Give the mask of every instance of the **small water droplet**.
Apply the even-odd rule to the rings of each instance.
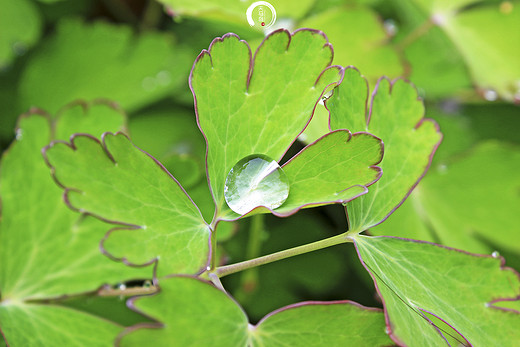
[[[308,135],[304,133],[303,133],[299,135],[298,138],[300,141],[305,142],[308,140]]]
[[[486,89],[483,93],[484,98],[489,101],[493,101],[497,100],[498,96],[497,92],[494,90],[490,89]]]
[[[150,288],[152,286],[152,282],[150,280],[146,280],[143,284],[143,287],[146,288]]]
[[[156,87],[157,82],[156,82],[155,78],[151,77],[148,76],[143,79],[142,84],[141,84],[143,89],[146,91],[151,91],[155,89]]]
[[[500,255],[501,254],[497,251],[493,251],[491,255],[493,258],[498,258]]]
[[[240,160],[229,172],[225,184],[225,200],[229,207],[235,212],[242,215],[247,213],[256,207],[260,206],[264,206],[271,209],[275,209],[283,204],[289,195],[289,181],[285,173],[276,161],[262,154],[258,154],[248,156]]]
[[[208,271],[212,268],[210,266],[207,266],[206,270]]]
[[[20,141],[21,139],[22,141],[23,135],[23,130],[21,129],[17,129],[16,132],[16,140]]]
[[[389,335],[390,333],[391,335],[391,330],[387,325],[385,328],[385,333]]]
[[[118,289],[124,291],[122,290],[126,290],[127,287],[126,286],[124,283],[122,283],[118,285]]]
[[[440,173],[446,173],[448,169],[447,165],[445,164],[439,164],[437,167],[437,171]]]
[[[162,86],[166,86],[170,84],[172,79],[171,78],[171,74],[170,72],[166,70],[161,70],[163,71],[158,72],[156,76],[157,83]]]
[[[389,36],[395,36],[398,30],[397,24],[396,24],[395,20],[391,19],[386,19],[383,24],[384,28],[386,32]]]
[[[13,44],[12,47],[13,52],[18,56],[20,56],[24,55],[27,51],[27,46],[25,43],[18,41]]]

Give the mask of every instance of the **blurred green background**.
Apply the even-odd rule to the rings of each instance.
[[[109,99],[119,104],[129,116],[128,130],[133,142],[160,160],[184,186],[209,220],[214,207],[206,183],[204,163],[205,142],[197,127],[188,78],[194,59],[216,37],[233,31],[249,42],[254,51],[268,31],[278,28],[296,29],[306,27],[322,30],[334,47],[334,64],[357,67],[373,87],[380,76],[403,77],[414,83],[425,102],[427,115],[439,123],[444,136],[429,173],[407,201],[385,222],[368,232],[377,235],[392,235],[431,241],[477,253],[500,252],[510,266],[520,269],[520,135],[520,1],[374,0],[345,1],[337,0],[287,0],[269,1],[277,11],[277,22],[266,31],[248,26],[245,13],[252,1],[131,0],[0,0],[0,149],[5,149],[12,140],[17,117],[35,106],[55,115],[65,105],[77,99]],[[272,310],[298,301],[351,299],[367,306],[380,306],[369,277],[357,260],[353,247],[342,245],[268,265],[224,278],[224,285],[245,308],[253,322]],[[338,234],[347,228],[343,206],[332,206],[300,212],[290,218],[260,217],[219,225],[221,262],[236,262]],[[119,299],[99,301],[86,297],[67,304],[93,311],[113,306],[113,319],[128,324],[132,322]],[[312,140],[326,132],[327,112],[320,104],[310,127],[289,152],[287,158]]]

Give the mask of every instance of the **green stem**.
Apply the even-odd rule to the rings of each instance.
[[[315,242],[278,252],[268,255],[234,264],[219,267],[216,269],[216,273],[219,277],[223,277],[247,269],[266,264],[287,258],[336,245],[353,241],[347,233],[344,233],[339,235]]]
[[[251,217],[250,233],[246,253],[246,259],[252,259],[257,258],[260,254],[265,233],[264,226],[264,214],[258,214]],[[239,289],[234,293],[234,297],[240,302],[244,302],[248,295],[256,290],[258,283],[258,268],[252,268],[245,271],[241,274]]]

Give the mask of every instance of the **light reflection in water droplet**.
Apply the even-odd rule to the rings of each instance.
[[[233,211],[241,215],[245,214],[259,206],[264,206],[271,209],[275,209],[283,204],[289,195],[289,181],[285,173],[276,161],[264,155],[258,154],[248,156],[240,160],[230,171],[226,179],[224,190],[224,196],[227,204]]]

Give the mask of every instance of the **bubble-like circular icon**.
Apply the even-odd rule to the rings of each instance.
[[[248,8],[246,14],[247,20],[250,26],[260,29],[265,29],[271,27],[275,23],[276,19],[276,12],[274,7],[269,3],[265,1],[258,1],[251,4]]]

